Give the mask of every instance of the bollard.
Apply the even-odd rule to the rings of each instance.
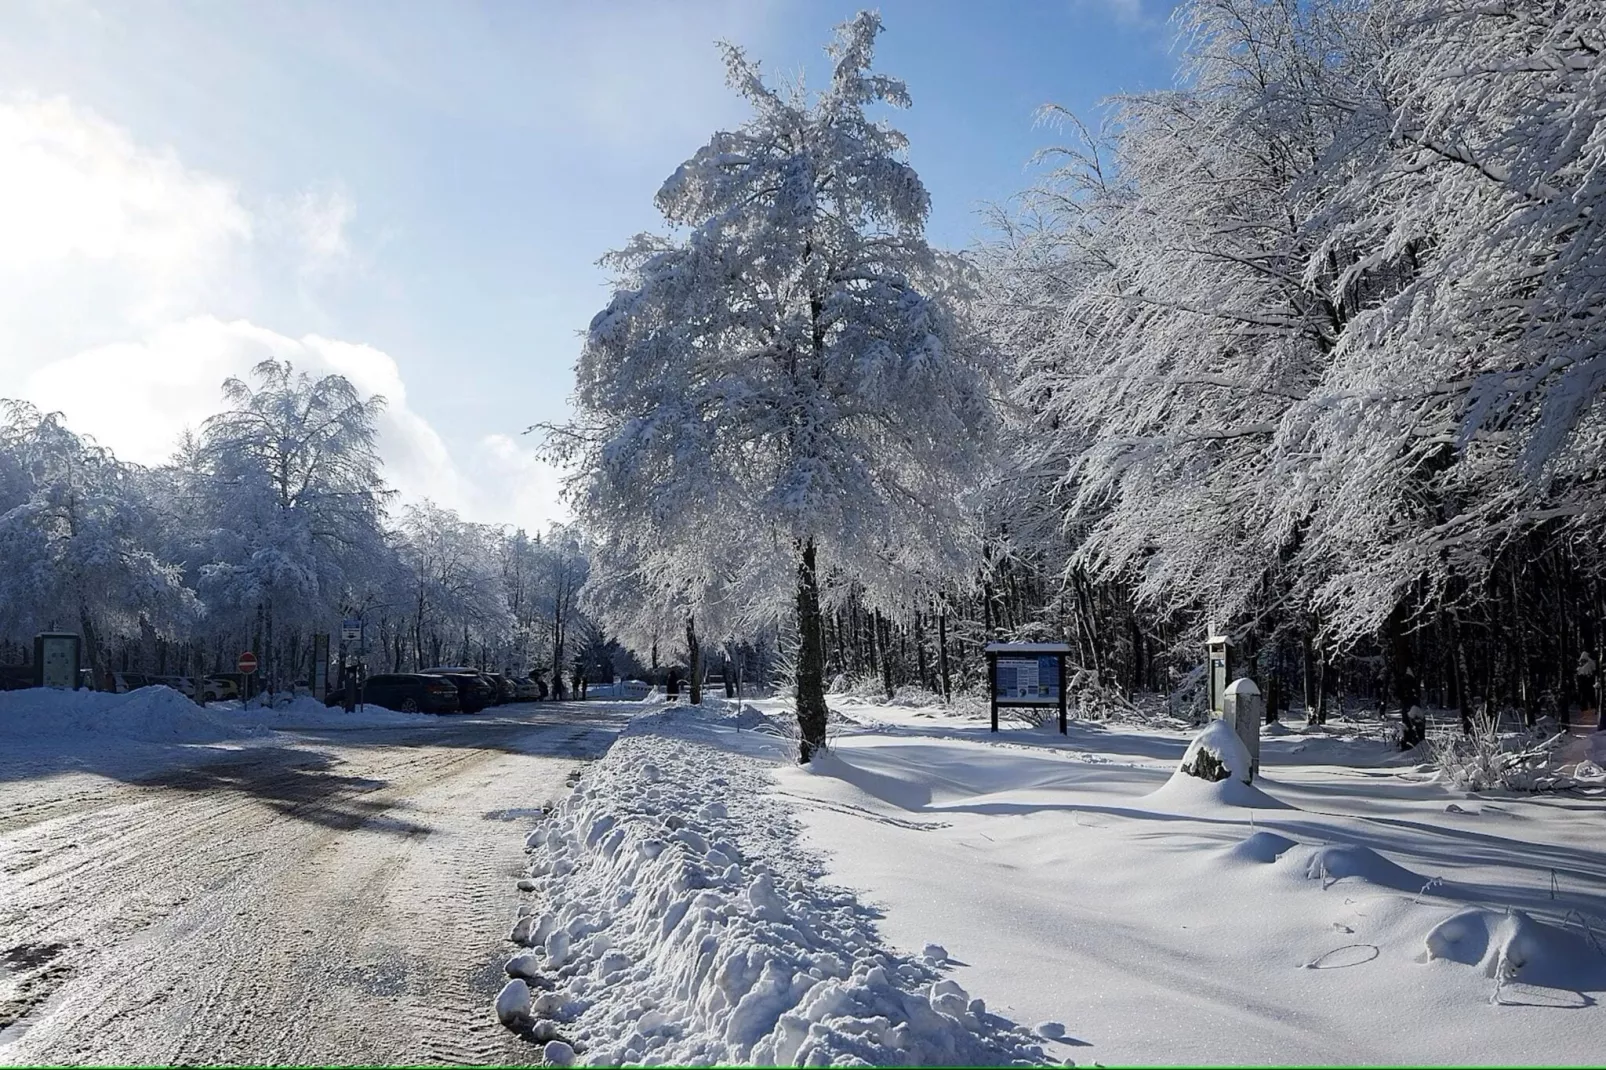
[[[1240,678],[1229,684],[1223,697],[1222,718],[1230,723],[1250,754],[1251,764],[1249,775],[1243,779],[1248,784],[1258,772],[1260,752],[1260,728],[1264,715],[1264,701],[1256,684],[1248,678]]]

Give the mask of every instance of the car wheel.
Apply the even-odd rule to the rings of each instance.
[[[403,700],[401,704],[401,708],[402,712],[416,713],[419,709],[416,699],[410,697]]]

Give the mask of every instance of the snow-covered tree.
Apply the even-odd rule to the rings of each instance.
[[[4,402],[0,414],[0,630],[30,631],[45,628],[78,628],[84,640],[86,662],[99,673],[105,671],[104,637],[145,627],[169,635],[191,622],[201,609],[177,566],[159,557],[154,543],[155,527],[139,468],[118,461],[110,451],[67,430],[57,414],[42,415],[26,403]]]
[[[427,501],[405,509],[401,526],[400,553],[411,577],[412,647],[415,653],[415,669],[450,661],[473,660],[477,648],[483,649],[493,637],[507,636],[513,625],[495,552],[496,533],[486,526],[464,521],[456,512]]]
[[[283,362],[268,359],[253,368],[254,385],[232,378],[223,384],[228,409],[208,419],[181,467],[189,484],[195,545],[191,559],[202,592],[216,616],[252,630],[268,659],[263,675],[277,676],[275,629],[295,637],[326,629],[339,618],[370,570],[389,559],[381,524],[387,495],[375,446],[375,420],[384,403],[381,397],[362,398],[350,382],[337,374],[315,379]]]
[[[821,605],[825,581],[882,589],[911,564],[932,572],[959,568],[962,497],[974,481],[991,417],[978,342],[962,325],[957,265],[928,246],[923,233],[930,197],[905,157],[905,137],[867,114],[868,107],[908,105],[904,83],[870,71],[880,18],[863,12],[836,32],[829,85],[819,94],[767,86],[756,63],[733,45],[724,46],[729,82],[753,108],[753,117],[738,130],[718,133],[665,182],[655,201],[672,229],[667,236],[641,236],[607,261],[620,272],[616,296],[591,323],[578,367],[577,418],[552,438],[558,455],[575,465],[570,495],[580,519],[637,583],[684,610],[694,635],[697,612],[755,581],[748,561],[758,556],[768,597],[787,591],[798,626],[796,698],[804,762],[826,740]]]

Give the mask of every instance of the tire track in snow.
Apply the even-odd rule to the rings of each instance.
[[[575,757],[599,755],[612,733],[547,717],[535,725],[505,717],[477,725],[446,723],[432,732],[358,733],[236,753],[233,760],[32,803],[41,818],[0,843],[0,950],[47,940],[63,945],[51,974],[35,968],[21,1025],[0,1032],[0,1062],[529,1062],[537,1053],[488,1018],[515,907],[521,838],[507,824],[560,794]],[[0,783],[0,810],[14,785]]]

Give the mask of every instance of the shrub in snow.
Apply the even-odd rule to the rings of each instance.
[[[703,713],[675,710],[637,721],[528,840],[540,918],[517,933],[529,944],[545,931],[539,986],[549,989],[530,1003],[533,1017],[562,1022],[562,1035],[593,1063],[953,1063],[1042,1062],[1046,1056],[1030,1036],[994,1016],[928,962],[897,954],[881,944],[869,913],[851,894],[819,885],[821,866],[799,846],[797,828],[783,803],[771,796],[767,762],[706,743]],[[652,782],[641,774],[648,764],[657,771]]]
[[[1501,732],[1496,717],[1480,716],[1474,719],[1473,731],[1469,734],[1453,729],[1438,732],[1429,739],[1433,764],[1441,781],[1459,790],[1474,791],[1497,789],[1531,792],[1566,789],[1575,786],[1576,768],[1572,776],[1564,775],[1560,767],[1561,747],[1568,737],[1564,734],[1532,730]]]

